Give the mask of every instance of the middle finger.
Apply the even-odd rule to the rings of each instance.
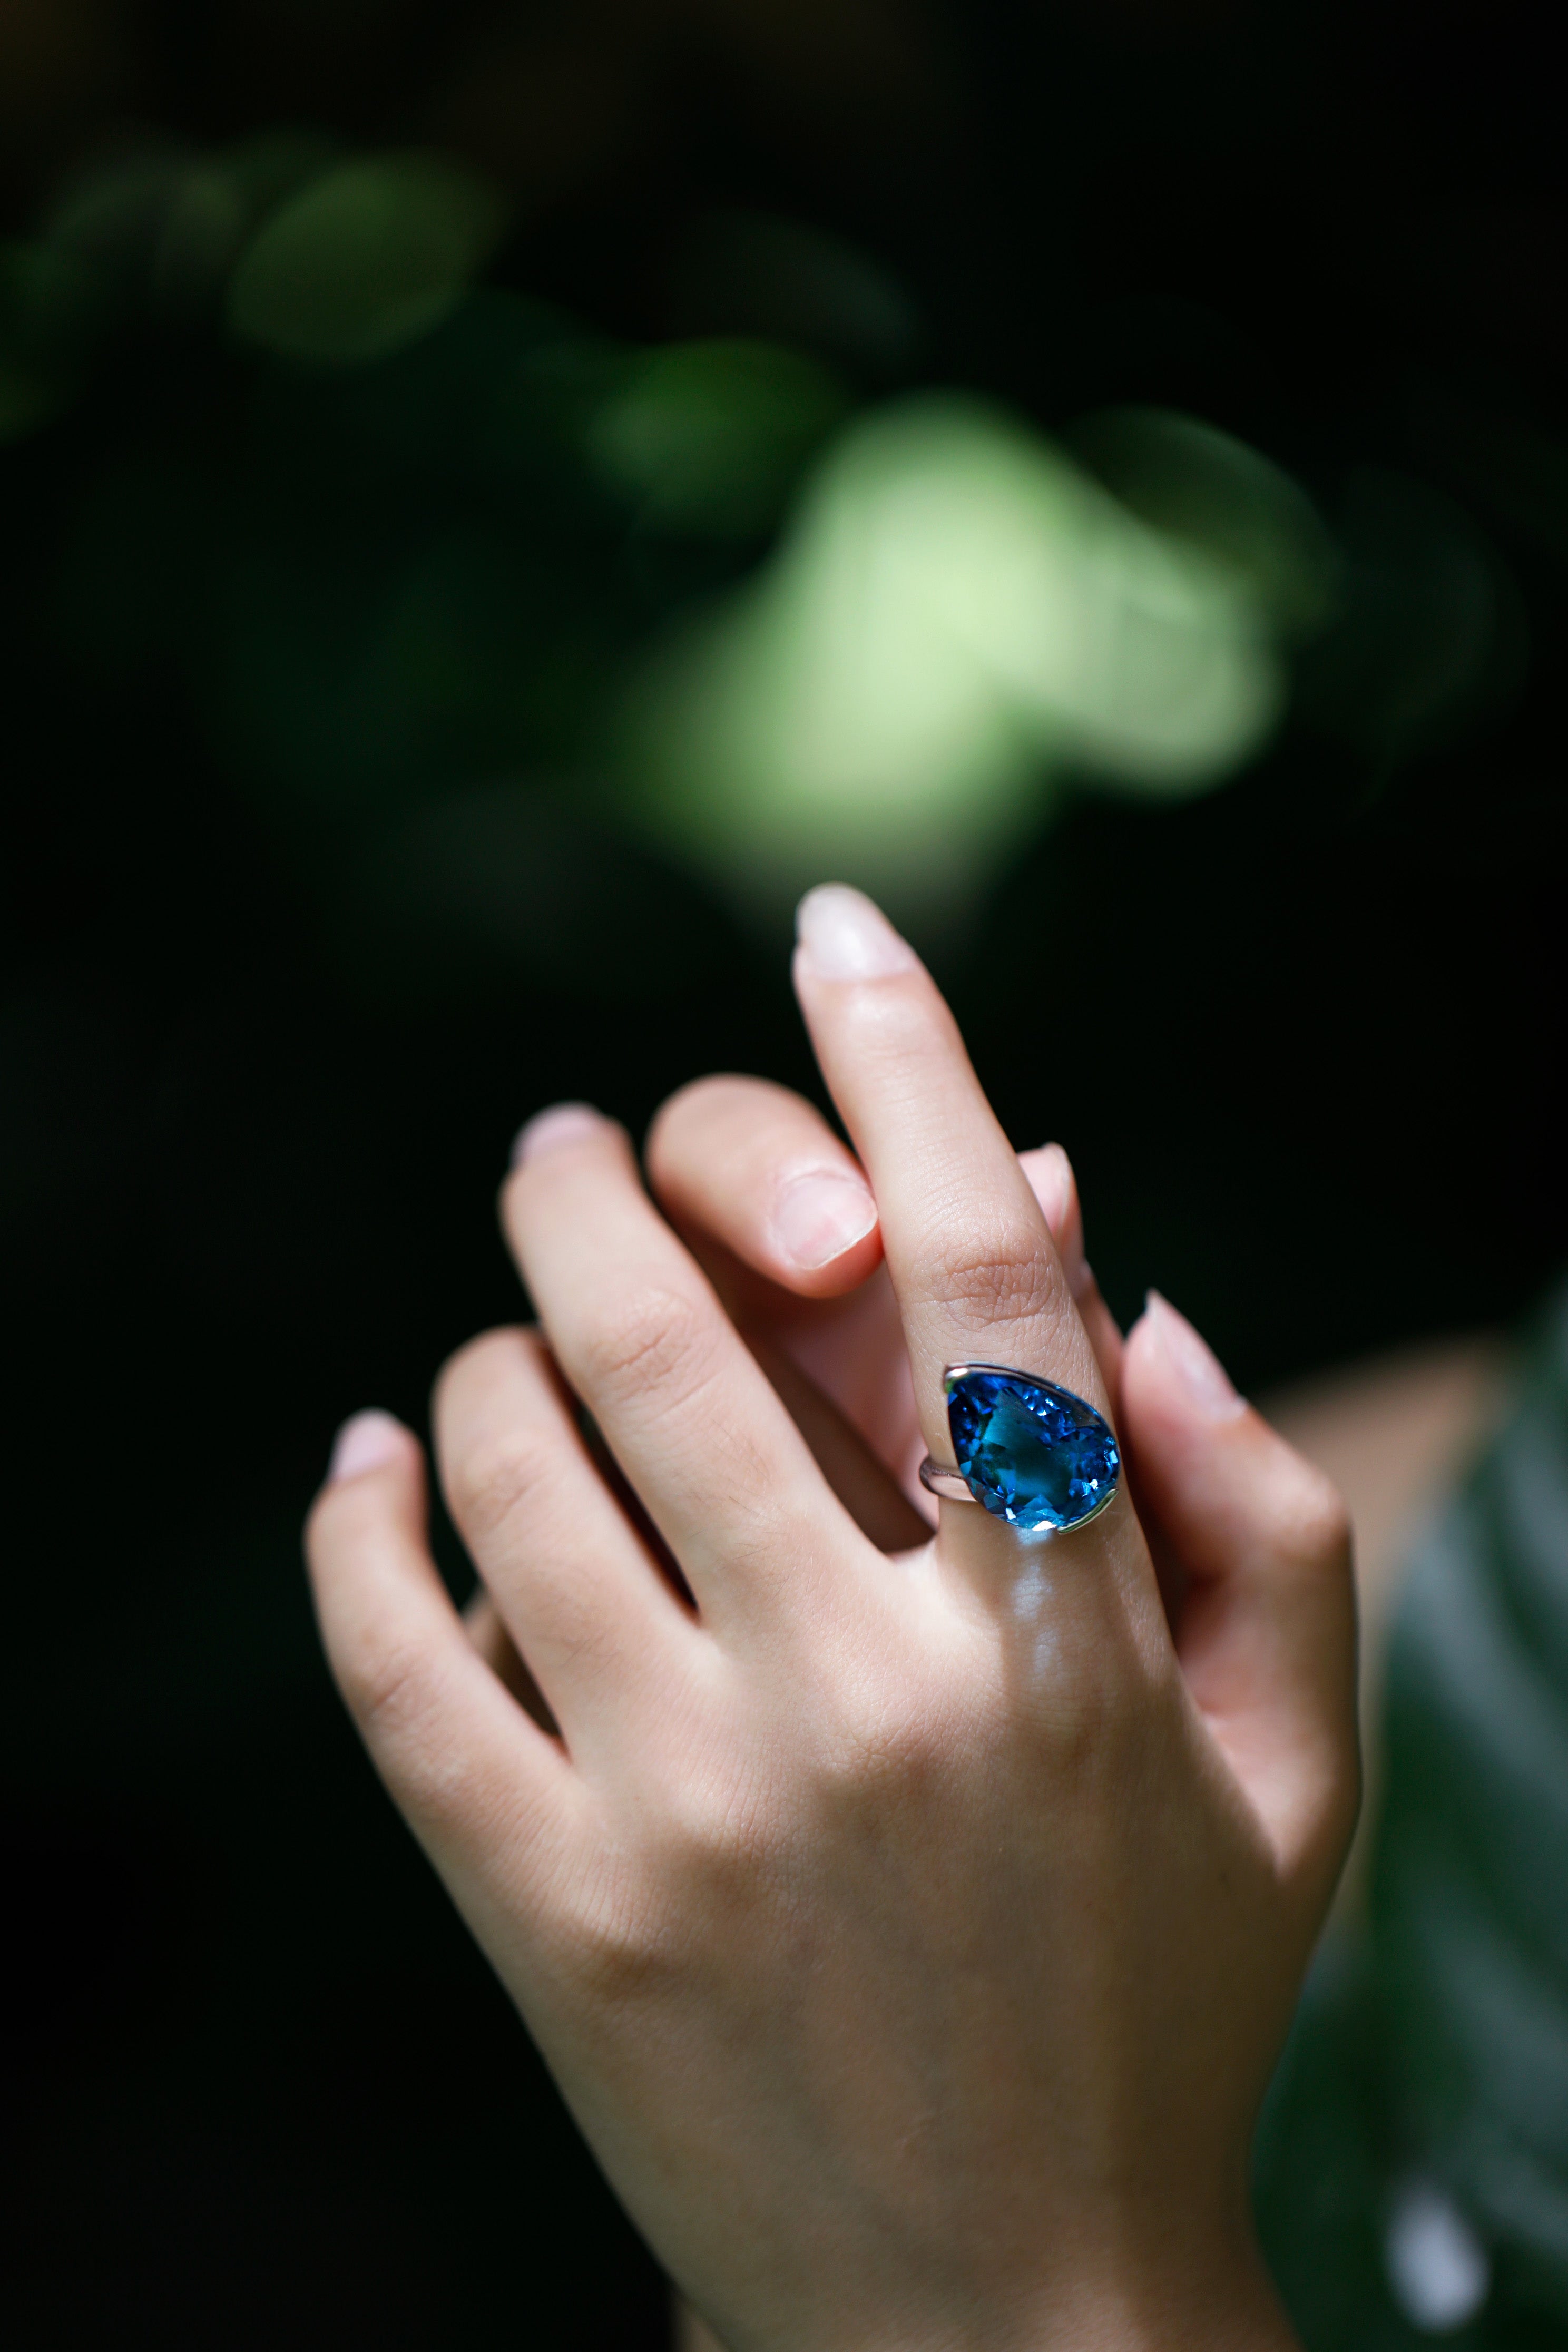
[[[701,1614],[713,1624],[777,1603],[786,1576],[790,1602],[829,1609],[853,1573],[854,1524],[827,1486],[788,1411],[730,1321],[703,1275],[643,1191],[624,1132],[583,1106],[545,1113],[524,1131],[501,1203],[506,1232],[559,1365],[689,1580]]]

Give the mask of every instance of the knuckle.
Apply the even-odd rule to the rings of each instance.
[[[534,1511],[561,1474],[558,1454],[542,1430],[521,1424],[486,1435],[468,1448],[451,1465],[450,1482],[454,1515],[466,1531],[481,1543]]]
[[[653,1282],[630,1292],[588,1324],[577,1349],[578,1367],[591,1402],[595,1397],[614,1404],[655,1389],[687,1395],[700,1379],[710,1352],[705,1320],[696,1301],[679,1288]]]
[[[563,1958],[575,2001],[586,1998],[589,2004],[616,2009],[657,1994],[676,1973],[677,1960],[669,1921],[658,1906],[627,1888],[607,1885],[579,1903],[564,1931]]]
[[[442,1366],[435,1384],[434,1400],[437,1414],[458,1399],[484,1396],[514,1365],[520,1349],[526,1350],[533,1342],[536,1335],[530,1329],[516,1326],[496,1327],[476,1335],[456,1349]]]
[[[666,1100],[657,1114],[647,1138],[647,1156],[654,1160],[697,1129],[704,1129],[735,1109],[751,1108],[752,1099],[764,1093],[764,1083],[729,1074],[711,1074],[686,1083]]]
[[[439,1677],[428,1655],[415,1643],[364,1643],[353,1656],[337,1661],[337,1676],[345,1702],[384,1777],[406,1810],[428,1820],[461,1810],[466,1777],[461,1759],[443,1733]]]
[[[350,1711],[367,1738],[376,1743],[395,1745],[409,1727],[420,1724],[427,1713],[427,1664],[415,1644],[363,1643],[349,1656],[338,1660],[338,1678]]]
[[[758,1916],[769,1912],[786,1841],[783,1822],[745,1775],[696,1772],[659,1785],[642,1838],[640,1860],[628,1866],[626,1853],[607,1856],[601,1869],[578,1885],[563,1923],[561,1958],[575,1990],[610,2004],[649,1997],[691,1969],[696,1945],[747,1933]]]
[[[1086,1623],[1054,1643],[1030,1696],[1038,1740],[1062,1786],[1081,1785],[1126,1773],[1134,1757],[1171,1727],[1180,1675],[1173,1658],[1152,1655],[1130,1627],[1113,1615],[1097,1623]]]
[[[998,1321],[1020,1320],[1050,1311],[1055,1303],[1052,1270],[1037,1232],[1010,1220],[988,1229],[983,1226],[955,1233],[934,1247],[926,1268],[926,1287],[937,1305],[969,1325],[984,1328]]]
[[[1039,1715],[1041,1746],[1049,1756],[1057,1783],[1062,1788],[1084,1783],[1114,1769],[1125,1751],[1129,1734],[1138,1717],[1125,1679],[1102,1669],[1091,1669],[1063,1679],[1053,1687]]]
[[[939,1670],[915,1670],[890,1681],[878,1676],[839,1694],[828,1711],[816,1762],[815,1783],[819,1802],[832,1816],[853,1819],[894,1813],[917,1816],[932,1804],[952,1776],[979,1769],[1006,1726],[984,1683],[967,1682],[961,1688]]]
[[[709,1898],[737,1888],[765,1868],[766,1856],[784,1833],[783,1808],[770,1797],[761,1778],[749,1769],[721,1765],[715,1757],[705,1770],[687,1776],[665,1792],[662,1839],[668,1863],[688,1884],[701,1887]]]
[[[886,1694],[879,1703],[862,1703],[843,1711],[822,1759],[828,1786],[840,1794],[875,1796],[889,1790],[915,1788],[930,1780],[951,1743],[947,1712],[933,1702],[922,1704],[922,1694]]]
[[[1279,1504],[1279,1541],[1288,1559],[1310,1570],[1348,1566],[1352,1536],[1351,1515],[1345,1500],[1331,1478],[1299,1456],[1296,1474]]]

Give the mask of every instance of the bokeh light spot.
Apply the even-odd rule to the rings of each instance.
[[[1140,791],[1183,793],[1217,782],[1261,746],[1282,708],[1284,682],[1268,609],[1244,571],[1139,520],[1052,445],[1015,419],[972,400],[930,395],[881,408],[847,429],[817,468],[772,565],[664,649],[634,687],[626,727],[630,762],[656,822],[733,875],[784,891],[825,861],[885,889],[952,888],[960,875],[977,875],[1039,814],[1053,777],[1070,768]]]

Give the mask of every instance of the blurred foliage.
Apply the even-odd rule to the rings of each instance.
[[[435,152],[345,156],[325,134],[269,131],[211,152],[148,148],[81,172],[7,261],[5,430],[35,432],[148,320],[273,355],[233,383],[242,404],[224,446],[134,447],[85,502],[63,589],[79,642],[112,663],[159,656],[183,666],[234,767],[258,789],[342,805],[435,789],[477,767],[547,766],[616,823],[651,835],[765,909],[787,901],[825,859],[914,910],[957,907],[1074,778],[1166,793],[1209,789],[1258,753],[1288,707],[1291,652],[1305,647],[1301,704],[1310,719],[1359,747],[1378,776],[1450,727],[1499,673],[1510,590],[1500,560],[1436,491],[1363,470],[1347,487],[1338,542],[1297,482],[1230,433],[1170,408],[1126,406],[1085,416],[1055,446],[1018,416],[952,394],[863,404],[819,355],[753,334],[626,347],[509,290],[472,291],[504,233],[506,198],[476,173]],[[689,251],[677,299],[723,305],[724,274],[876,374],[915,348],[897,297],[841,244],[747,215],[718,217]]]
[[[844,394],[821,366],[804,355],[770,344],[729,341],[685,343],[655,350],[632,361],[592,419],[586,444],[589,459],[609,484],[636,500],[638,520],[652,528],[748,537],[773,524],[803,463],[837,422],[846,405]]]
[[[672,1085],[718,1066],[815,1085],[784,979],[789,894],[830,870],[884,889],[938,966],[1008,1132],[1073,1150],[1102,1284],[1123,1315],[1154,1279],[1195,1315],[1244,1382],[1519,1308],[1559,1264],[1567,951],[1560,680],[1568,654],[1568,234],[1554,53],[1513,11],[1196,1],[979,9],[895,0],[587,0],[573,11],[374,0],[195,10],[164,0],[6,0],[0,7],[0,664],[7,731],[0,1039],[0,1286],[21,1367],[7,1760],[30,1988],[15,2011],[36,2280],[23,2294],[28,2338],[273,2345],[284,2332],[416,2347],[524,2326],[573,2352],[659,2341],[662,2288],[369,1775],[325,1686],[297,1574],[294,1528],[335,1417],[370,1400],[418,1418],[441,1355],[520,1305],[485,1208],[516,1124],[550,1096],[589,1094],[637,1128]],[[1295,2278],[1339,2284],[1342,2342],[1386,2316],[1385,2200],[1428,2173],[1489,2234],[1496,2199],[1456,2160],[1436,2095],[1388,2154],[1297,2122]],[[1384,2081],[1358,1960],[1313,2009],[1356,2055],[1329,2103],[1353,2122]],[[1448,2015],[1434,1958],[1414,2009]]]
[[[1302,489],[1256,451],[1197,419],[1150,407],[1123,407],[1084,418],[1072,431],[1072,447],[1126,507],[1156,530],[1201,548],[1244,583],[1284,637],[1311,637],[1332,617],[1342,564],[1330,533]]]
[[[748,872],[759,891],[792,899],[826,860],[902,902],[937,896],[951,903],[1045,807],[1044,783],[1063,768],[1102,772],[1133,788],[1175,793],[1215,783],[1260,744],[1279,714],[1284,692],[1262,598],[1240,565],[1215,563],[1194,535],[1157,536],[1018,423],[966,403],[929,396],[879,410],[843,439],[806,488],[788,540],[758,583],[658,660],[639,698],[629,757],[635,781],[651,773],[675,827],[718,848],[721,871]],[[1269,559],[1283,572],[1288,551],[1270,542]]]
[[[38,244],[16,241],[0,246],[0,441],[19,438],[39,426],[76,389],[89,331],[94,289],[87,273],[76,266],[70,255]]]
[[[1560,1298],[1539,1333],[1516,1407],[1463,1492],[1418,1549],[1401,1602],[1389,1667],[1385,1771],[1369,1925],[1321,1964],[1274,2091],[1258,2157],[1266,2240],[1310,2352],[1351,2345],[1391,2352],[1438,2335],[1470,2352],[1562,2345],[1568,2334],[1568,1298]],[[1457,2238],[1479,2248],[1474,2273],[1396,2258],[1401,2202],[1415,2180]]]
[[[438,157],[395,156],[342,163],[312,181],[268,214],[239,256],[228,286],[227,317],[237,334],[279,354],[308,360],[352,362],[379,358],[417,339],[452,312],[500,240],[505,217],[500,199],[477,178]]]

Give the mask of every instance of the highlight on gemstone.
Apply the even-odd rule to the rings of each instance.
[[[973,1496],[988,1512],[1024,1531],[1073,1528],[1096,1516],[1112,1498],[1120,1479],[1121,1459],[1116,1439],[1105,1419],[1086,1401],[1062,1388],[1003,1366],[952,1366],[943,1377],[956,1465]]]

